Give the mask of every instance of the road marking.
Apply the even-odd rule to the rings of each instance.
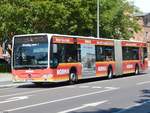
[[[83,85],[76,87],[78,86],[67,86],[67,88],[82,88],[80,89],[85,88],[86,88],[99,89],[103,87],[97,86],[81,86]]]
[[[0,98],[8,97],[20,95],[30,94],[35,93],[46,91],[52,90],[54,89],[44,89],[40,90],[33,91],[27,92],[25,92],[13,94],[0,96]]]
[[[8,112],[15,111],[29,108],[43,105],[53,103],[64,101],[73,99],[78,98],[79,98],[92,95],[99,94],[105,92],[107,92],[112,91],[117,89],[117,88],[115,89],[107,89],[95,92],[89,93],[84,94],[70,97],[60,99],[51,101],[44,102],[42,103],[34,104],[26,106],[16,108],[7,110],[5,111]]]
[[[65,86],[63,87],[59,87],[58,89],[58,87],[50,89],[43,89],[34,91],[26,92],[19,93],[7,95],[4,95],[0,96],[0,98],[8,97],[20,95],[24,95],[29,94],[41,92],[53,90],[66,88],[69,87],[67,88],[71,87],[69,88],[73,87],[77,87],[75,86]],[[110,88],[115,89],[116,89],[116,87],[107,87],[105,88],[112,89]],[[30,83],[23,83],[23,85],[27,85],[26,84],[28,85]],[[18,86],[20,84],[21,85],[19,82]],[[86,86],[86,87],[90,87],[88,86]],[[84,87],[85,87],[85,86],[84,86]]]
[[[99,89],[103,87],[95,86],[94,86],[91,88],[95,89]]]
[[[75,88],[77,86],[72,86],[74,85],[70,86],[66,86],[66,88]]]
[[[9,98],[4,101],[0,101],[0,104],[11,102],[16,101],[27,99],[30,97],[28,96],[21,96],[19,97],[15,97]]]
[[[13,89],[9,87],[10,88],[4,88],[0,89],[0,91],[9,89]]]
[[[115,90],[116,89],[121,89],[118,87],[104,87],[107,89]]]
[[[79,86],[79,88],[89,88],[91,86]]]
[[[137,85],[141,85],[150,83],[150,81],[144,81],[146,82],[142,82],[135,84]]]
[[[43,89],[34,91],[26,92],[19,93],[7,95],[4,95],[0,96],[0,98],[8,97],[20,95],[24,95],[29,94],[41,92],[53,90],[65,88],[66,87],[66,88],[69,87],[76,87],[74,86],[66,86],[64,87],[57,88],[59,87],[55,88],[49,89]],[[104,87],[107,89],[119,89],[119,87]]]
[[[83,106],[70,109],[63,111],[57,113],[67,113],[75,111],[88,107],[95,107],[101,104],[108,102],[108,100],[106,100],[102,101],[93,103],[85,104]]]
[[[51,88],[38,90],[34,91],[31,91],[19,93],[7,95],[4,95],[0,96],[0,98],[8,97],[20,95],[24,95],[28,94],[37,93],[41,92],[54,90],[61,89],[69,87],[70,86],[62,86],[64,87],[59,87],[53,88],[49,89]]]

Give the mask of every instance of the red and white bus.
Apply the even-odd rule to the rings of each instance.
[[[12,72],[14,76],[14,81],[30,81],[34,83],[50,82],[67,81],[69,80],[72,83],[76,82],[80,79],[106,76],[111,79],[113,76],[121,76],[125,74],[131,73],[138,74],[142,71],[146,70],[148,67],[147,48],[147,44],[142,42],[136,42],[124,40],[115,40],[100,38],[76,36],[63,35],[53,34],[29,34],[27,35],[18,35],[14,36],[13,41],[12,69]]]

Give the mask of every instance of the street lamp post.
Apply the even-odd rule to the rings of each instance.
[[[99,0],[97,0],[97,38],[99,38]]]

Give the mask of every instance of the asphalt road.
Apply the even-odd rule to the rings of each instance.
[[[147,73],[135,76],[131,76],[119,77],[112,79],[108,80],[103,78],[97,79],[83,80],[78,83],[80,84],[73,85],[69,85],[65,82],[63,83],[47,84],[43,86],[37,86],[33,84],[29,84],[17,86],[16,85],[9,87],[0,88],[0,113],[150,113],[150,68]]]

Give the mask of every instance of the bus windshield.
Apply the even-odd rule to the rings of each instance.
[[[14,38],[14,42],[13,59],[13,67],[16,69],[33,69],[42,68],[46,68],[48,64],[48,40],[46,36],[25,36],[23,37],[16,37]]]

